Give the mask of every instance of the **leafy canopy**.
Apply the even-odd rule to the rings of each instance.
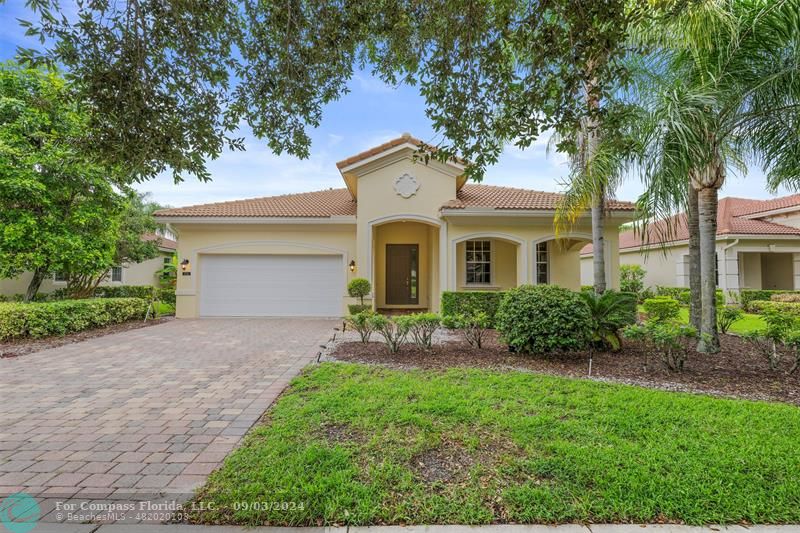
[[[112,169],[96,164],[74,142],[86,132],[87,120],[70,98],[68,85],[56,74],[6,63],[0,67],[0,277],[14,277],[25,271],[94,271],[107,268],[112,261],[122,205],[108,178],[115,175]]]

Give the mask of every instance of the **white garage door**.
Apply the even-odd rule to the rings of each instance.
[[[200,316],[310,316],[329,317],[341,315],[344,276],[342,256],[324,255],[205,255],[201,257],[201,271]]]

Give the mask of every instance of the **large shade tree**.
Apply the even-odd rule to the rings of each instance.
[[[113,257],[120,207],[120,197],[111,183],[115,174],[113,170],[95,163],[88,154],[75,145],[75,141],[85,133],[86,124],[85,117],[70,98],[68,87],[58,75],[36,69],[27,69],[8,63],[0,66],[0,277],[14,277],[26,271],[34,273],[25,294],[26,301],[33,299],[46,276],[52,272],[94,271],[108,265]]]
[[[40,0],[30,3],[39,17],[28,29],[45,43],[54,43],[43,51],[23,50],[23,55],[32,60],[57,62],[66,66],[78,97],[90,109],[91,128],[86,140],[111,163],[123,163],[135,179],[144,179],[171,167],[177,180],[187,173],[206,179],[205,159],[216,157],[224,147],[243,147],[233,136],[240,121],[244,121],[276,151],[308,156],[307,127],[319,125],[323,105],[344,94],[354,66],[370,64],[388,81],[420,82],[435,129],[446,137],[436,154],[445,158],[459,152],[472,162],[470,174],[479,180],[488,164],[494,163],[508,141],[527,148],[548,127],[561,136],[559,148],[573,155],[574,172],[593,182],[593,191],[564,211],[570,221],[587,209],[592,210],[596,289],[605,290],[603,225],[607,195],[614,185],[595,165],[605,125],[614,109],[606,104],[624,77],[622,44],[639,2],[624,0],[539,0],[532,2],[483,0],[466,3],[449,1],[293,0],[288,2],[205,0],[187,3],[145,0],[123,3],[101,1],[81,5],[76,16],[61,17],[56,0]]]
[[[725,183],[729,170],[744,170],[748,162],[760,165],[772,190],[781,185],[800,187],[800,3],[794,0],[714,0],[694,3],[677,17],[649,31],[661,36],[650,60],[651,73],[642,98],[650,111],[651,127],[645,164],[649,189],[642,202],[650,213],[664,214],[682,205],[693,209],[693,194],[697,195],[697,217],[699,242],[701,298],[701,351],[716,352],[719,348],[716,320],[716,232],[718,191]]]

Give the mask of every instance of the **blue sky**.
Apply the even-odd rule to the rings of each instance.
[[[426,141],[436,141],[437,137],[424,113],[424,102],[415,87],[390,87],[366,73],[359,73],[350,83],[351,92],[325,108],[321,127],[311,132],[313,141],[310,157],[304,161],[288,155],[276,156],[247,129],[240,131],[247,148],[245,152],[226,152],[218,159],[207,163],[214,180],[206,183],[189,180],[177,185],[166,175],[137,186],[138,190],[150,192],[159,203],[176,206],[341,187],[343,183],[335,165],[340,160],[407,132]],[[507,147],[498,163],[487,171],[483,183],[558,192],[568,171],[565,158],[556,152],[547,153],[547,139],[543,138],[533,146],[523,151],[513,146]],[[0,5],[0,60],[12,59],[18,46],[34,47],[39,43],[24,36],[23,30],[12,21],[18,18],[31,18],[22,0],[10,0]],[[730,176],[722,192],[723,196],[769,198],[761,171],[755,169],[746,176]],[[643,188],[634,175],[626,181],[617,194],[619,199],[634,200]]]

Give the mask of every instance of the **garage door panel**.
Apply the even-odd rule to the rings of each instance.
[[[342,256],[326,255],[211,255],[201,258],[200,316],[340,316],[343,292]]]

